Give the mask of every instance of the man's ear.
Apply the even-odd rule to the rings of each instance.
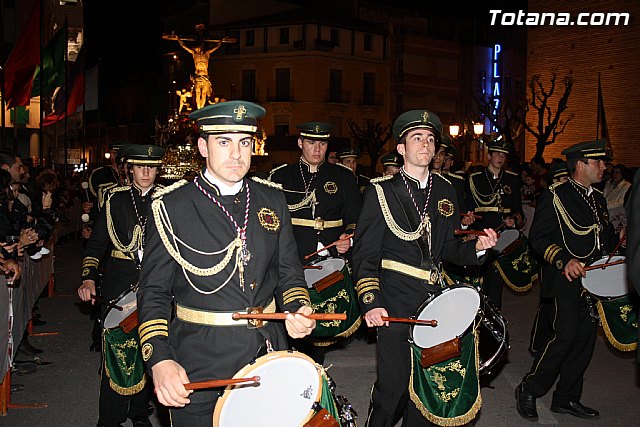
[[[298,140],[298,145],[300,149],[302,149],[303,143],[303,139],[299,137]]]
[[[404,156],[406,152],[406,149],[405,144],[398,144],[396,148],[396,149],[401,156]]]
[[[207,142],[204,138],[200,137],[198,139],[198,147],[199,151],[202,156],[202,157],[207,158],[208,156],[208,151]]]

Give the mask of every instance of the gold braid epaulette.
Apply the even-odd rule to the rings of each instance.
[[[189,181],[180,179],[182,180],[180,180],[166,187],[162,187],[155,191],[153,195],[152,196],[153,199],[157,199],[189,183]]]
[[[310,207],[314,205],[316,201],[316,199],[315,188],[311,193],[300,202],[296,204],[291,205],[287,205],[290,212],[293,212],[301,209],[306,207]],[[293,192],[289,190],[284,190],[284,191],[288,191]]]
[[[388,228],[398,238],[405,241],[413,241],[419,239],[426,224],[422,221],[416,231],[408,232],[401,228],[395,221],[390,210],[385,198],[384,191],[378,182],[373,184],[376,191],[381,210]],[[430,222],[428,216],[425,223],[429,224],[427,228],[430,229]]]
[[[448,176],[459,179],[464,181],[465,179],[461,176],[457,174],[449,172],[448,171],[447,176]]]
[[[434,175],[439,177],[449,184],[452,185],[452,183],[440,173],[434,173]]]
[[[271,170],[268,177],[268,181],[269,179],[270,181],[273,174],[273,173],[282,168],[287,166],[286,162],[285,164],[279,166]]]
[[[263,185],[283,191],[283,187],[282,184],[274,182],[257,177],[256,178],[255,176],[251,178],[252,180]]]
[[[506,173],[516,176],[518,176],[518,174],[512,171],[507,170],[503,170],[504,173]]]
[[[108,233],[112,243],[116,249],[122,252],[132,252],[141,247],[143,234],[142,227],[138,224],[135,225],[133,229],[133,233],[131,241],[126,246],[121,242],[117,234],[111,213],[111,197],[118,192],[126,191],[130,189],[130,185],[112,188],[106,196],[105,209]]]
[[[576,258],[585,258],[590,256],[599,246],[599,224],[594,224],[590,226],[581,226],[570,216],[555,190],[561,183],[557,183],[549,187],[549,189],[553,196],[553,205],[560,226],[560,230],[564,246],[571,255]],[[575,254],[570,248],[566,240],[562,223],[574,234],[580,236],[585,236],[591,233],[594,233],[594,245],[588,253],[584,255]]]
[[[383,176],[370,179],[370,183],[377,183],[392,179],[395,176],[393,175],[385,175],[387,176]]]

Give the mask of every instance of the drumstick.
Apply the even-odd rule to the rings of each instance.
[[[468,235],[483,236],[487,236],[487,233],[481,230],[464,230],[456,229],[455,231],[454,229],[454,234],[459,235]],[[501,233],[497,233],[497,237],[499,238]]]
[[[86,201],[89,202],[90,202],[90,198],[89,195],[88,190],[87,190],[89,186],[87,182],[85,181],[81,183],[82,190],[83,189],[84,189],[86,197]]]
[[[622,259],[622,260],[615,261],[610,263],[606,263],[597,265],[593,265],[587,266],[583,268],[585,272],[587,271],[599,269],[605,269],[606,267],[613,266],[621,264],[626,263],[626,259]]]
[[[614,255],[618,250],[622,244],[626,239],[626,235],[624,233],[621,238],[605,262],[605,264],[609,263],[612,258]]]
[[[346,313],[314,313],[307,315],[301,313],[241,313],[237,312],[232,314],[232,318],[235,320],[242,319],[269,320],[285,320],[287,315],[288,314],[299,314],[307,318],[315,320],[346,320],[347,316]]]
[[[320,265],[309,265],[307,266],[303,266],[303,269],[310,269],[321,270],[323,267]]]
[[[230,379],[212,380],[196,382],[186,383],[185,382],[184,387],[188,390],[195,390],[220,387],[225,387],[229,385],[237,384],[242,383],[259,382],[261,378],[258,376],[254,376],[249,378],[234,378]]]
[[[123,311],[123,307],[119,306],[108,301],[93,294],[89,296],[98,303],[108,306],[108,307],[116,309],[120,311]]]
[[[474,218],[479,220],[482,219],[482,216],[474,214]],[[460,213],[460,217],[461,216],[463,217],[467,215],[467,213]]]
[[[389,317],[383,316],[380,318],[384,321],[402,323],[406,323],[419,325],[432,326],[437,326],[438,324],[437,320],[424,320],[408,318],[403,318]]]
[[[333,246],[334,246],[340,242],[346,240],[348,240],[353,237],[353,234],[350,234],[345,237],[334,242],[318,250],[317,251],[307,255],[305,255],[304,260],[308,259],[317,254]]]

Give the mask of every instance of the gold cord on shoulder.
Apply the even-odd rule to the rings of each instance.
[[[116,249],[122,252],[132,252],[140,248],[142,243],[143,231],[139,224],[136,224],[133,229],[133,235],[131,240],[126,246],[121,242],[117,234],[111,213],[111,198],[114,193],[112,192],[107,196],[105,208],[106,212],[107,228],[110,239]]]
[[[376,191],[378,200],[381,208],[382,213],[388,228],[398,238],[405,241],[414,241],[421,237],[423,231],[425,227],[430,236],[431,224],[428,215],[425,216],[425,221],[420,223],[417,230],[409,232],[401,228],[394,219],[388,205],[382,187],[377,183],[373,183],[374,187]]]
[[[556,192],[552,190],[553,196],[553,203],[557,218],[559,222],[564,246],[574,258],[585,258],[590,256],[596,249],[600,247],[599,227],[597,223],[590,226],[582,226],[570,216]],[[584,255],[579,255],[574,253],[569,246],[566,240],[564,230],[562,226],[563,222],[573,234],[580,236],[585,236],[591,233],[594,233],[594,244],[590,251]]]
[[[469,182],[471,193],[475,201],[477,202],[478,206],[484,206],[493,205],[497,201],[498,195],[497,193],[488,194],[488,195],[480,193],[477,189],[474,182],[473,177],[470,177]]]
[[[311,207],[315,205],[316,201],[315,189],[300,202],[296,204],[291,205],[287,205],[290,212],[296,211],[307,207]]]

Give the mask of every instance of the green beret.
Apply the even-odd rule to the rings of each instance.
[[[612,160],[612,153],[610,147],[607,146],[606,140],[602,139],[600,140],[587,141],[575,144],[565,149],[560,153],[565,156],[566,156],[567,160],[572,159],[595,159]]]
[[[437,140],[440,139],[442,132],[442,123],[437,115],[426,110],[410,110],[398,116],[393,125],[392,132],[394,137],[398,142],[410,130],[422,128],[431,130],[435,135]]]
[[[487,144],[487,148],[489,153],[494,152],[498,152],[506,154],[509,154],[510,152],[507,142],[501,139],[493,139]]]
[[[558,179],[564,176],[569,176],[568,170],[567,167],[566,162],[562,161],[560,162],[556,162],[551,165],[550,172],[552,176],[553,179]]]
[[[400,167],[404,164],[403,159],[396,151],[393,151],[381,157],[381,164],[386,167],[387,166],[395,166]]]
[[[116,151],[116,152],[121,149],[124,145],[126,145],[131,144],[127,141],[122,140],[118,141],[115,141],[109,142],[108,146],[110,151]]]
[[[296,126],[300,132],[300,136],[306,139],[327,139],[330,137],[330,133],[332,129],[332,124],[324,122],[305,122]]]
[[[137,144],[129,144],[123,154],[127,163],[136,165],[153,166],[158,166],[162,164],[162,159],[166,150],[161,147],[153,145]]]
[[[125,157],[125,153],[126,153],[128,149],[132,144],[128,142],[122,142],[118,143],[120,144],[116,150],[116,162],[118,162],[123,161]]]
[[[266,110],[261,106],[251,102],[239,100],[234,100],[210,105],[190,113],[189,118],[195,121],[198,127],[199,133],[209,134],[232,133],[242,133],[255,134],[257,131],[257,120],[261,118],[266,114]]]
[[[360,157],[361,153],[361,152],[358,148],[354,148],[348,147],[337,151],[336,156],[341,160],[350,157]]]

